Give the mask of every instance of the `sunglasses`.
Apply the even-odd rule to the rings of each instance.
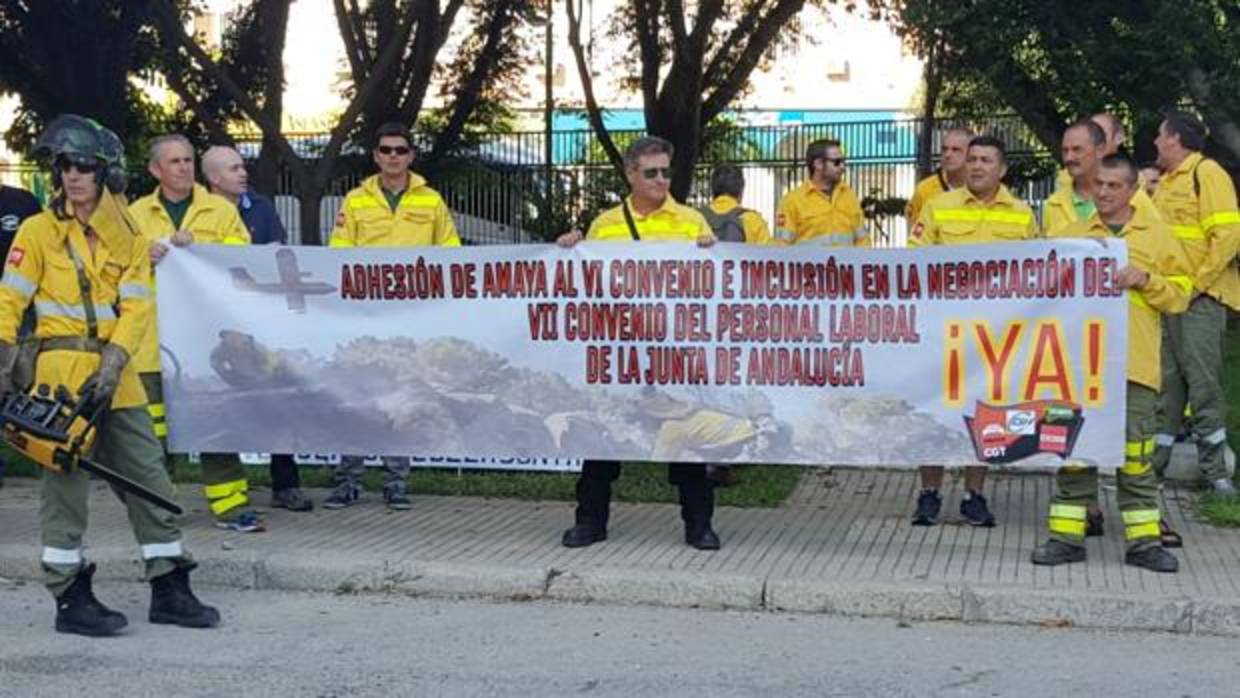
[[[56,162],[58,168],[63,172],[71,169],[83,174],[94,174],[99,168],[99,163],[97,160],[90,158],[62,156]]]
[[[842,157],[838,158],[824,158],[824,161],[833,165],[836,167],[844,167],[846,163],[846,158]]]
[[[411,148],[407,146],[393,146],[381,145],[377,147],[377,151],[383,155],[398,155],[400,156],[407,155],[411,152]]]
[[[670,167],[652,167],[640,170],[640,173],[643,178],[647,180],[653,180],[657,178],[661,178],[665,180],[670,180],[672,171]]]

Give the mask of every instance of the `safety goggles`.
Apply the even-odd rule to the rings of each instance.
[[[394,155],[403,156],[411,153],[411,148],[407,146],[393,146],[381,145],[377,147],[377,151],[383,155]]]
[[[670,180],[672,171],[670,167],[652,167],[640,169],[640,173],[644,180],[654,180],[657,178],[661,178],[665,180]]]
[[[62,155],[57,158],[55,163],[58,169],[62,172],[72,169],[82,174],[93,174],[99,169],[100,165],[99,161],[93,158],[81,156],[66,155]]]

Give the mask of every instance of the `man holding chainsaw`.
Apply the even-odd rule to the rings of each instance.
[[[85,560],[81,551],[90,485],[87,467],[113,482],[127,479],[130,486],[118,490],[138,541],[152,590],[149,621],[191,627],[213,627],[220,621],[218,610],[202,604],[190,590],[188,574],[196,566],[182,547],[181,533],[171,514],[147,500],[172,500],[174,496],[138,377],[129,360],[153,320],[154,308],[148,282],[151,267],[147,249],[127,212],[122,194],[125,184],[122,146],[116,135],[90,119],[64,114],[49,125],[36,144],[35,157],[50,163],[56,192],[47,210],[23,222],[8,255],[0,288],[0,389],[5,393],[3,437],[44,465],[41,512],[44,578],[57,603],[56,631],[93,636],[115,635],[128,624],[125,616],[102,605],[92,593],[91,579],[96,567]],[[92,453],[88,430],[69,429],[76,435],[86,434],[82,456],[91,460],[81,467],[67,442],[62,449],[39,448],[49,438],[23,429],[14,405],[33,403],[24,396],[34,388],[35,399],[56,396],[57,403],[80,402],[86,419],[97,413]],[[33,337],[18,350],[15,335],[25,312],[32,307],[37,318]]]

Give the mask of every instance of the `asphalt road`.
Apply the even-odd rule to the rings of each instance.
[[[100,598],[129,616],[131,625],[123,637],[99,640],[53,633],[53,603],[40,585],[0,581],[0,695],[29,697],[248,696],[705,696],[1152,696],[1170,698],[1238,695],[1240,656],[1235,639],[1143,633],[1111,633],[1066,629],[935,623],[906,626],[887,620],[847,620],[828,616],[543,604],[512,604],[205,589],[200,596],[222,608],[226,624],[211,632],[152,626],[145,621],[148,587],[134,583],[100,584]]]

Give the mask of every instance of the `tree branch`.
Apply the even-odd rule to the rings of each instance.
[[[1220,114],[1220,110],[1216,109],[1212,97],[1212,82],[1207,72],[1201,66],[1192,66],[1187,72],[1187,86],[1194,101],[1201,110],[1210,127],[1212,139],[1227,149],[1234,160],[1240,160],[1240,128],[1234,120]]]
[[[595,135],[599,140],[614,168],[623,178],[623,161],[620,153],[604,124],[601,112],[594,93],[592,78],[581,41],[580,30],[581,19],[573,5],[580,0],[565,0],[568,18],[569,43],[573,53],[579,77],[581,81],[587,109],[587,115]]]
[[[663,62],[662,50],[659,41],[659,25],[662,8],[661,0],[634,0],[635,25],[637,30],[641,69],[640,81],[644,110],[649,114],[657,108],[659,85],[659,69]]]
[[[486,38],[470,73],[457,92],[452,112],[446,125],[437,135],[431,151],[430,160],[434,161],[441,157],[456,144],[470,115],[475,109],[487,80],[502,57],[503,47],[509,29],[516,19],[515,0],[491,0],[496,3],[485,29]]]
[[[741,54],[727,74],[725,79],[719,83],[703,102],[701,117],[703,124],[707,123],[724,110],[738,95],[763,55],[770,47],[781,29],[794,17],[799,13],[805,4],[805,0],[780,0],[761,21],[750,37]],[[711,85],[704,85],[708,90]]]

